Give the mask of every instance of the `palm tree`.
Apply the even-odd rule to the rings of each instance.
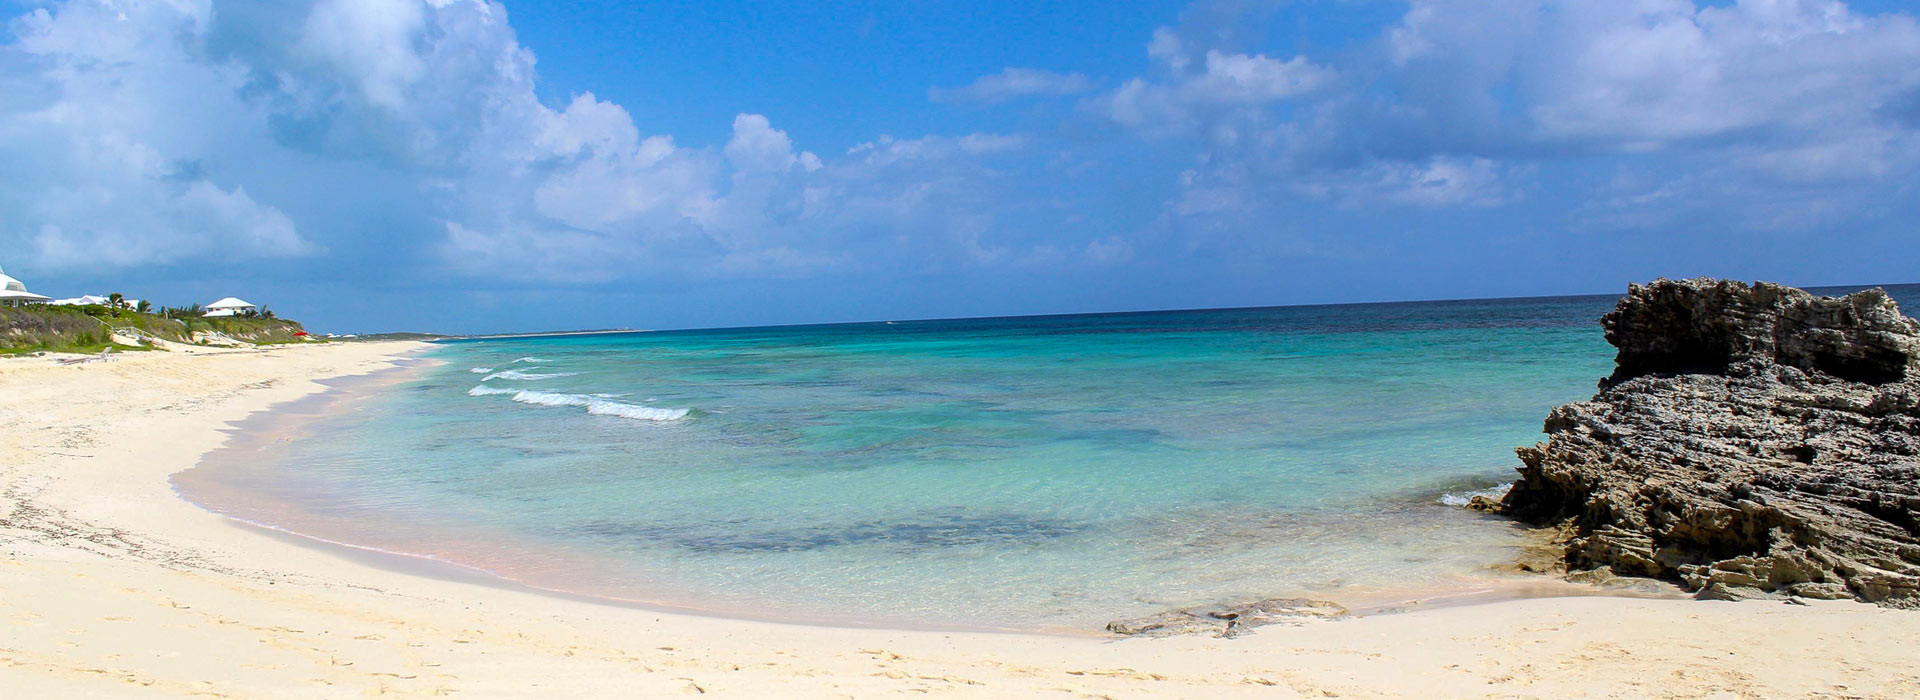
[[[117,292],[108,294],[109,304],[110,307],[116,309],[120,309],[124,308],[124,298],[122,294]]]
[[[138,304],[135,310],[140,313],[150,313],[151,309],[151,305],[149,301],[145,300],[141,300]]]

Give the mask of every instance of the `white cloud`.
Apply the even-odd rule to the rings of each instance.
[[[1463,159],[1436,157],[1424,163],[1387,162],[1358,173],[1354,180],[1329,187],[1347,205],[1356,207],[1381,202],[1430,208],[1459,206],[1474,207],[1491,207],[1506,203],[1512,198],[1503,181],[1502,168],[1492,160],[1484,158]]]
[[[849,150],[848,156],[869,165],[888,165],[903,161],[943,160],[960,156],[982,155],[1016,150],[1027,144],[1027,137],[1018,135],[983,133],[977,132],[958,138],[933,135],[915,139],[899,139],[885,135],[874,141],[858,144]]]
[[[1493,208],[1520,200],[1513,178],[1540,165],[1638,159],[1715,175],[1720,186],[1689,188],[1689,197],[1645,202],[1646,207],[1706,206],[1757,210],[1807,198],[1808,187],[1822,191],[1810,210],[1846,209],[1829,203],[1852,197],[1862,209],[1883,185],[1920,170],[1920,40],[1920,26],[1910,14],[1863,15],[1831,0],[1751,0],[1709,5],[1686,0],[1583,1],[1579,0],[1414,0],[1366,52],[1351,54],[1337,69],[1301,55],[1284,61],[1221,42],[1217,33],[1184,26],[1157,30],[1146,47],[1155,68],[1088,102],[1095,112],[1140,134],[1190,143],[1199,153],[1169,209],[1182,216],[1256,212],[1294,192],[1347,206],[1387,205],[1429,208]],[[1769,216],[1768,221],[1816,221],[1810,218]]]
[[[621,245],[618,239],[590,232],[557,227],[548,229],[476,230],[458,222],[444,222],[445,236],[437,250],[450,267],[471,276],[487,280],[523,284],[561,276],[571,283],[600,283],[615,280],[623,266],[642,264],[643,260],[635,255],[635,249]],[[583,265],[582,261],[595,261],[599,264]]]
[[[655,161],[671,152],[671,137],[651,137],[665,139],[642,148],[639,133],[627,111],[619,105],[598,100],[592,92],[576,95],[565,109],[557,113],[545,109],[536,112],[541,118],[541,126],[531,144],[535,150],[527,154],[530,159],[539,159],[551,156],[568,157],[580,155],[612,155],[640,151],[646,160]]]
[[[138,180],[129,180],[127,188],[114,190],[50,188],[39,193],[42,201],[28,215],[51,223],[42,223],[31,239],[30,249],[38,265],[56,269],[115,268],[176,262],[192,258],[227,259],[290,257],[314,253],[316,248],[297,233],[291,221],[277,209],[257,203],[241,187],[225,190],[204,180],[158,186]],[[130,222],[115,209],[130,203],[143,207],[144,217]]]
[[[1189,62],[1187,44],[1173,28],[1161,27],[1155,30],[1147,47],[1148,57],[1154,61],[1166,64],[1172,72],[1177,74],[1185,72]]]
[[[24,251],[44,266],[136,266],[203,258],[270,258],[334,253],[389,258],[400,252],[429,255],[447,272],[532,283],[776,273],[875,263],[858,246],[899,266],[929,255],[942,266],[962,244],[958,230],[991,238],[993,214],[977,211],[995,173],[970,161],[1020,147],[1023,137],[987,133],[880,141],[831,162],[801,148],[762,114],[739,114],[725,144],[686,148],[670,135],[643,133],[624,107],[583,92],[554,108],[537,99],[533,53],[519,44],[502,5],[481,0],[322,0],[276,3],[108,0],[66,0],[28,9],[9,25],[18,40],[0,43],[0,250]],[[1006,89],[1064,89],[1074,80],[1043,85],[1014,72]],[[919,237],[914,245],[897,251],[881,242],[889,232]]]
[[[1329,70],[1308,62],[1302,55],[1283,62],[1263,55],[1238,54],[1209,50],[1205,55],[1205,69],[1200,75],[1182,84],[1181,91],[1186,99],[1197,102],[1209,102],[1229,104],[1270,102],[1300,95],[1325,85],[1332,78]]]
[[[1063,74],[1039,69],[1010,67],[1000,73],[984,76],[965,86],[948,88],[936,87],[928,89],[928,98],[935,102],[995,104],[1026,96],[1058,96],[1078,94],[1090,91],[1094,88],[1094,82],[1084,75],[1077,73]]]
[[[791,141],[785,132],[773,128],[765,116],[754,114],[741,114],[736,116],[732,126],[732,136],[723,151],[737,170],[748,173],[771,173],[784,171],[796,167],[809,171],[820,170],[821,164],[817,156],[808,152],[794,153]]]
[[[1861,16],[1830,0],[1746,0],[1725,6],[1698,6],[1690,0],[1597,3],[1562,0],[1418,0],[1388,36],[1393,56],[1405,71],[1457,83],[1439,95],[1509,92],[1520,132],[1514,135],[1541,143],[1642,153],[1677,146],[1714,147],[1729,140],[1745,144],[1769,141],[1791,148],[1810,141],[1854,141],[1861,131],[1879,129],[1878,107],[1920,89],[1920,25],[1908,15]],[[1447,104],[1411,104],[1424,115],[1449,109]],[[1488,15],[1507,18],[1497,33],[1486,32]]]
[[[312,59],[335,69],[373,105],[398,112],[408,109],[408,94],[419,80],[427,74],[428,67],[413,45],[425,24],[427,5],[407,0],[325,0],[315,5],[307,16],[298,49]]]
[[[1920,92],[1920,25],[1911,14],[1861,15],[1831,0],[1745,0],[1720,6],[1677,0],[1623,2],[1419,0],[1389,36],[1402,81],[1437,80],[1441,86],[1398,107],[1413,118],[1456,126],[1434,135],[1430,148],[1501,151],[1512,162],[1550,162],[1618,158],[1640,169],[1677,170],[1634,197],[1596,190],[1594,198],[1609,203],[1595,218],[1632,227],[1667,226],[1694,219],[1709,227],[1762,231],[1827,228],[1883,208],[1889,187],[1920,169],[1920,126],[1888,110]],[[1461,96],[1491,96],[1479,107]]]
[[[1202,129],[1282,101],[1308,96],[1333,84],[1336,75],[1331,68],[1313,63],[1302,55],[1283,60],[1263,55],[1210,49],[1200,52],[1168,28],[1157,29],[1147,51],[1165,73],[1161,79],[1135,78],[1091,102],[1096,111],[1121,124],[1152,134],[1165,134]]]
[[[12,98],[0,99],[0,249],[23,251],[35,265],[52,269],[94,269],[163,264],[192,259],[226,260],[302,256],[320,251],[280,208],[260,200],[239,181],[205,172],[210,140],[246,144],[256,135],[234,120],[248,108],[231,93],[242,84],[238,75],[219,66],[197,69],[178,38],[202,36],[212,16],[209,2],[90,3],[32,10],[11,24],[17,41],[0,49],[0,73],[9,73]]]
[[[624,226],[698,219],[712,209],[717,195],[715,181],[721,165],[703,153],[677,148],[670,137],[653,135],[630,150],[614,150],[552,168],[526,184],[533,186],[535,212],[570,226],[589,231],[608,231]],[[517,187],[522,180],[515,178],[502,187]]]

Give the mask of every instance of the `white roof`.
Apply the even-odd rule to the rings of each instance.
[[[47,301],[49,297],[17,289],[5,288],[0,288],[0,300],[21,301]]]
[[[16,279],[9,276],[5,275],[4,270],[0,268],[0,291],[9,291],[24,292],[25,290],[23,283]]]
[[[206,306],[209,310],[232,309],[255,308],[255,305],[235,297],[227,297]]]

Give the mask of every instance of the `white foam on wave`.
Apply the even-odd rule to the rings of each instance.
[[[586,395],[499,388],[478,385],[466,392],[471,396],[510,395],[513,401],[532,405],[582,407],[590,414],[639,420],[662,421],[678,420],[687,416],[691,410],[685,408],[665,409],[639,406]]]
[[[561,377],[574,376],[578,373],[571,372],[541,373],[522,372],[515,370],[505,370],[491,374],[482,379],[483,382],[497,379],[520,380],[538,380]]]
[[[544,363],[550,361],[545,359],[534,357],[522,357],[512,361],[512,363]]]
[[[1454,507],[1465,507],[1470,504],[1473,498],[1477,496],[1483,496],[1496,501],[1502,499],[1514,484],[1510,482],[1481,490],[1459,493],[1443,493],[1438,500],[1441,504]]]
[[[587,405],[587,411],[591,414],[642,420],[665,421],[676,420],[686,417],[690,411],[684,408],[666,409],[637,406],[614,401],[595,399]]]
[[[486,367],[473,367],[468,370],[470,373],[481,374],[492,372],[494,368]]]

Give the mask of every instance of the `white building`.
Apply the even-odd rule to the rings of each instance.
[[[204,316],[211,317],[243,316],[250,312],[257,312],[257,307],[250,303],[234,297],[227,297],[206,306]]]
[[[37,303],[49,301],[49,297],[28,292],[22,282],[5,274],[4,270],[0,270],[0,305],[17,305],[29,303]]]
[[[58,299],[46,303],[57,306],[74,306],[91,305],[114,306],[110,296],[94,295],[83,295],[79,297]],[[128,298],[122,298],[119,304],[122,309],[137,310],[142,301],[138,299]]]

